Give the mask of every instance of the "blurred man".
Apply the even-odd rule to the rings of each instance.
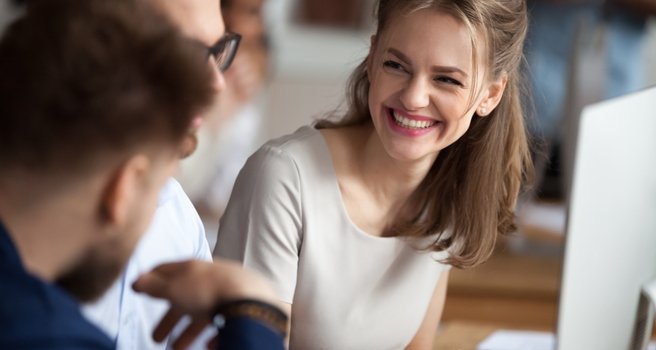
[[[156,209],[161,188],[178,167],[180,154],[189,151],[185,144],[192,121],[208,105],[221,81],[207,66],[207,50],[196,42],[180,35],[178,30],[144,3],[134,0],[64,0],[34,2],[25,16],[13,23],[0,42],[0,163],[0,349],[112,349],[116,344],[82,317],[76,301],[91,301],[101,295],[120,273]],[[190,262],[163,265],[141,277],[133,286],[136,290],[169,300],[172,307],[156,331],[157,339],[163,338],[183,313],[193,316],[193,328],[181,336],[182,345],[200,326],[208,323],[216,309],[225,319],[219,347],[246,349],[281,348],[285,315],[263,301],[276,299],[268,285],[257,275],[230,264]],[[218,59],[224,58],[225,47],[212,49]]]
[[[266,101],[265,90],[268,77],[270,55],[264,17],[264,0],[221,0],[221,10],[227,31],[239,33],[241,37],[239,49],[231,66],[225,73],[226,88],[221,92],[218,103],[205,119],[199,133],[199,148],[181,164],[181,169],[176,178],[181,184],[194,204],[205,224],[206,234],[211,247],[215,243],[218,223],[230,196],[236,178],[247,159],[258,148]]]
[[[211,254],[202,223],[194,207],[178,182],[171,177],[167,182],[159,196],[157,209],[153,219],[146,233],[139,243],[127,266],[118,280],[99,301],[85,307],[85,314],[108,333],[116,342],[119,350],[164,349],[171,346],[172,342],[168,338],[159,343],[154,341],[152,337],[153,330],[168,308],[166,301],[153,299],[135,292],[131,286],[138,276],[159,264],[190,259],[212,260]],[[214,90],[213,104],[219,101],[217,97],[226,87],[223,73],[230,65],[238,47],[238,36],[225,35],[225,29],[218,0],[143,0],[150,3],[167,16],[178,26],[185,35],[198,41],[212,52],[205,63],[209,70]],[[196,133],[201,123],[201,116],[197,115],[185,139],[181,156],[186,157],[194,152],[197,144]]]

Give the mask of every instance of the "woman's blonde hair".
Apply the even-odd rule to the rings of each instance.
[[[470,28],[474,62],[478,59],[486,63],[486,75],[488,79],[496,79],[505,74],[508,80],[502,97],[497,107],[485,118],[474,116],[468,131],[456,142],[442,150],[422,183],[407,202],[412,213],[410,220],[398,220],[390,230],[395,236],[424,237],[438,235],[428,249],[437,251],[448,250],[450,254],[444,262],[459,267],[472,267],[487,260],[493,251],[498,235],[515,231],[514,210],[522,184],[534,176],[525,126],[522,92],[523,44],[527,29],[526,0],[380,0],[377,9],[377,37],[386,29],[393,17],[424,9],[433,9],[450,14]],[[317,128],[332,128],[369,123],[371,119],[368,103],[369,83],[367,76],[367,58],[352,73],[348,84],[347,99],[348,111],[339,121],[322,120],[317,123]],[[482,51],[474,38],[480,38],[485,42]],[[484,52],[487,57],[477,57]]]

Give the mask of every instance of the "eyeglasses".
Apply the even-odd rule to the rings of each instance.
[[[208,48],[208,57],[212,56],[219,71],[224,72],[229,68],[236,54],[242,36],[236,33],[228,32],[213,45]]]

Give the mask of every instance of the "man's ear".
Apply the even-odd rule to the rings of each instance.
[[[140,189],[144,184],[145,178],[151,165],[150,161],[144,154],[138,154],[133,156],[119,166],[115,171],[112,176],[108,178],[101,200],[102,219],[114,224],[121,226],[126,224],[129,219],[131,210],[133,210],[135,201],[139,201]]]
[[[489,83],[484,93],[483,97],[476,110],[476,114],[479,116],[484,117],[490,114],[498,105],[504,93],[508,78],[507,74],[505,72],[500,75],[498,79]]]

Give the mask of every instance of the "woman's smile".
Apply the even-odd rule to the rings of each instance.
[[[443,122],[427,117],[409,114],[397,109],[388,108],[387,113],[390,126],[393,130],[404,135],[413,137],[422,136],[431,132],[438,128]]]

